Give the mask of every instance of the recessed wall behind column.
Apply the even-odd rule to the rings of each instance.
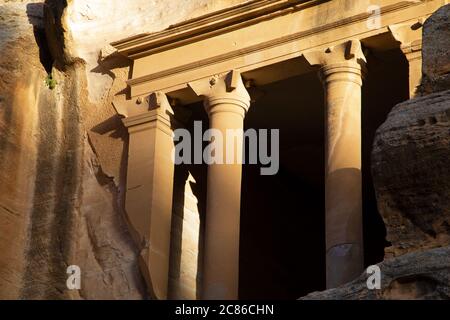
[[[203,164],[181,164],[175,166],[172,216],[171,249],[169,279],[169,290],[168,295],[169,299],[178,300],[193,300],[201,298],[202,276],[203,242],[204,220],[206,208],[206,187],[207,165]],[[189,120],[185,118],[185,128],[190,131],[192,137],[194,137],[194,121],[201,121],[203,129],[203,131],[209,128],[208,118],[204,110],[201,102],[183,107],[185,116],[188,109],[190,113]],[[175,116],[179,115],[175,108]],[[193,148],[190,155],[194,154]]]
[[[384,248],[390,244],[385,240],[386,232],[384,224],[378,211],[371,173],[371,157],[372,145],[377,128],[385,121],[389,112],[397,103],[407,100],[409,95],[408,86],[408,63],[400,49],[392,49],[383,52],[372,50],[367,54],[367,61],[368,71],[363,85],[362,106],[362,163],[364,231],[365,267],[379,262],[383,260],[384,252]]]
[[[243,167],[241,223],[240,262],[240,299],[296,299],[312,291],[325,289],[324,166],[324,115],[322,87],[316,73],[313,72],[253,89],[256,100],[252,105],[245,120],[245,129],[280,129],[280,167],[278,173],[272,176],[260,176],[260,166],[247,164]]]

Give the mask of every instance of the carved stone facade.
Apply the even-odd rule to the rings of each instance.
[[[430,36],[448,30],[447,0],[360,0],[195,0],[185,1],[109,0],[107,7],[102,1],[0,0],[0,273],[0,299],[213,299],[298,298],[316,290],[307,299],[343,299],[448,298],[448,183],[439,180],[448,174],[448,52],[448,36],[435,39]],[[275,128],[280,130],[280,173],[263,179],[250,164],[242,164],[240,152],[234,164],[173,164],[174,130],[182,128],[195,135],[197,120],[216,131]],[[377,262],[384,270],[383,291],[366,291],[364,268]],[[76,291],[66,287],[68,265],[82,268],[82,286]]]
[[[275,1],[252,1],[173,26],[164,31],[136,36],[112,43],[118,53],[127,57],[133,61],[128,97],[118,95],[115,105],[119,112],[126,105],[145,100],[152,95],[187,106],[202,99],[209,116],[210,127],[222,131],[226,129],[243,128],[243,120],[250,104],[249,88],[264,85],[319,70],[325,97],[325,154],[326,260],[327,288],[333,288],[352,280],[362,273],[364,264],[362,214],[363,203],[362,188],[361,110],[364,106],[361,100],[363,79],[372,67],[365,56],[399,47],[408,65],[409,97],[414,97],[421,78],[421,54],[422,24],[428,16],[445,3],[445,1],[380,1],[377,11],[368,10],[367,1],[361,1],[345,10],[347,1]],[[200,297],[210,299],[238,299],[240,201],[241,165],[213,165],[208,168],[202,287]],[[147,284],[155,292],[167,292],[168,282],[161,277],[168,274],[169,236],[160,234],[161,230],[168,230],[168,219],[155,227],[160,215],[169,217],[172,200],[168,184],[173,173],[166,175],[166,181],[146,179],[151,191],[164,188],[164,196],[153,198],[134,197],[137,183],[128,183],[127,190],[128,216],[139,217],[137,224],[131,223],[142,239],[151,239],[157,234],[155,244],[165,249],[157,250],[165,257],[149,261],[144,268],[151,274]],[[168,141],[162,142],[142,136],[139,145],[155,141],[151,158],[135,152],[130,145],[128,171],[131,176],[138,175],[143,179],[142,173],[153,168],[149,163],[158,163],[158,157],[168,157]],[[152,135],[151,131],[164,125],[162,118],[151,126],[148,118],[144,135]],[[174,172],[166,162],[163,172]],[[302,83],[298,83],[298,94],[308,94],[302,91]],[[134,121],[132,116],[124,119],[125,124]],[[187,298],[196,298],[200,294],[192,292]],[[130,127],[130,140],[135,135]],[[166,298],[165,294],[157,295],[158,298]],[[191,273],[199,270],[187,269]],[[183,296],[175,292],[174,297]]]

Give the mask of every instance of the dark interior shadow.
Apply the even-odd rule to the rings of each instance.
[[[261,164],[243,164],[241,204],[240,261],[239,299],[296,299],[312,291],[325,289],[324,180],[324,112],[322,88],[316,72],[311,73],[263,86],[259,89],[265,92],[264,99],[258,99],[251,107],[245,119],[245,129],[279,129],[280,138],[279,171],[274,175],[266,176],[261,174]]]
[[[397,104],[408,99],[409,94],[408,67],[408,63],[399,48],[384,52],[373,52],[367,56],[367,65],[368,71],[362,87],[362,170],[363,215],[364,257],[365,266],[376,264],[383,260],[384,256],[384,248],[391,244],[386,240],[386,229],[381,216],[378,210],[375,190],[371,170],[371,155],[375,133],[378,128],[386,119],[392,108]]]

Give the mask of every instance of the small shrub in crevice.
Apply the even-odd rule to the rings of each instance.
[[[57,83],[57,81],[53,78],[52,74],[48,74],[45,80],[45,85],[51,90],[52,90],[56,87]]]

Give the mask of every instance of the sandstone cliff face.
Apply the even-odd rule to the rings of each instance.
[[[245,1],[239,0],[190,0],[183,3],[160,0],[111,1],[65,0],[0,0],[0,299],[101,299],[136,299],[147,298],[147,292],[136,262],[138,251],[130,237],[122,208],[127,136],[111,104],[114,94],[125,89],[129,63],[122,58],[102,59],[111,53],[107,43],[140,33],[159,31],[172,24]],[[66,267],[73,264],[80,266],[83,280],[81,290],[66,290]],[[53,91],[44,82],[50,73],[57,82]]]
[[[424,96],[404,102],[394,107],[387,119],[377,131],[372,152],[372,171],[379,210],[384,220],[387,231],[387,240],[391,242],[391,246],[385,249],[385,261],[379,264],[382,282],[380,290],[369,290],[366,283],[368,275],[364,273],[356,280],[339,288],[310,294],[303,299],[450,299],[450,138],[450,84],[448,80],[450,52],[449,31],[450,4],[440,9],[425,22],[423,34],[423,66],[424,76],[422,80],[421,91]]]
[[[446,90],[450,88],[450,57],[449,53],[450,43],[450,18],[448,5],[439,10],[425,22],[424,29],[424,37],[428,39],[423,45],[423,54],[428,57],[428,58],[423,61],[423,76],[421,90],[422,95],[434,92]]]
[[[25,266],[25,261],[22,255],[27,236],[27,223],[24,213],[29,211],[32,196],[36,147],[36,139],[33,135],[33,123],[32,118],[36,117],[36,108],[32,108],[29,117],[25,117],[26,104],[34,107],[36,103],[36,96],[40,90],[40,86],[36,86],[36,79],[45,75],[38,58],[38,52],[34,45],[33,28],[29,24],[24,5],[0,6],[0,15],[5,18],[0,20],[0,49],[2,53],[0,57],[0,110],[1,114],[0,129],[0,178],[1,182],[0,187],[1,198],[0,205],[0,263],[0,276],[2,297],[18,297],[20,289],[18,285]],[[20,64],[21,60],[15,54],[11,54],[17,46],[24,52],[24,58],[30,62],[28,67]],[[17,82],[18,73],[23,73],[27,69],[33,69],[28,71],[28,77],[23,81]],[[24,35],[31,34],[30,38]],[[20,143],[23,147],[17,148]],[[16,167],[21,166],[21,171]],[[15,130],[9,130],[13,126]]]
[[[118,195],[116,186],[100,171],[96,157],[88,142],[87,129],[83,123],[83,108],[96,107],[86,102],[86,84],[84,78],[84,65],[82,61],[51,70],[52,60],[47,50],[44,32],[43,3],[21,1],[20,3],[10,1],[0,6],[1,25],[0,64],[1,113],[0,154],[1,176],[0,193],[0,298],[50,299],[75,298],[141,298],[144,292],[136,264],[136,251],[129,238],[117,200]],[[68,292],[65,282],[67,278],[66,267],[72,264],[79,265],[86,280],[82,290]],[[44,84],[48,72],[52,72],[57,84],[53,91]]]

